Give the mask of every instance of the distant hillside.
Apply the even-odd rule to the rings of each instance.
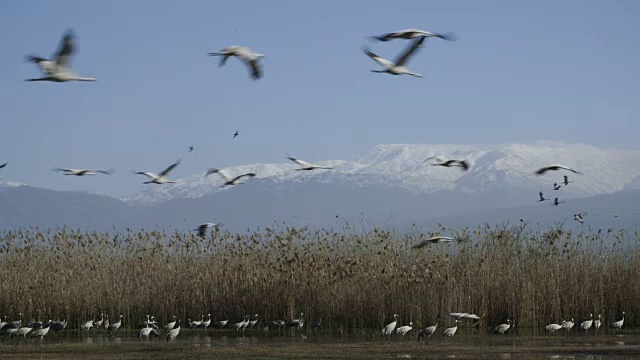
[[[128,205],[121,201],[107,196],[78,192],[56,191],[26,186],[19,186],[15,187],[0,187],[0,228],[30,227],[35,226],[43,229],[66,225],[73,228],[104,231],[123,224],[129,213],[130,209]]]

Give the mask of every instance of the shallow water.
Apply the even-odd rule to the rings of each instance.
[[[193,356],[235,358],[251,357],[256,358],[276,358],[284,356],[306,358],[328,357],[332,358],[387,358],[484,359],[626,359],[640,357],[640,331],[626,329],[619,333],[608,331],[585,334],[577,331],[555,333],[547,336],[536,329],[519,328],[505,335],[496,335],[484,330],[473,328],[460,328],[452,339],[434,335],[427,346],[424,341],[416,342],[418,331],[414,329],[402,338],[395,336],[383,340],[376,330],[360,330],[347,335],[336,331],[277,331],[249,330],[244,333],[228,330],[182,330],[177,339],[167,344],[163,333],[159,338],[139,340],[137,330],[120,330],[113,336],[103,331],[66,331],[55,336],[50,333],[44,341],[36,340],[23,341],[19,344],[6,338],[0,339],[0,353],[5,355],[13,353],[14,357],[33,357],[46,352],[48,358],[57,354],[67,358],[72,356],[64,353],[64,347],[72,348],[77,355],[94,358],[110,358],[108,353],[116,353],[119,348],[126,349],[131,356],[117,358],[143,358],[145,353],[158,357],[158,353],[164,358],[183,358],[187,352]]]

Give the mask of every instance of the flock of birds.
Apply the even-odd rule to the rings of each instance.
[[[537,173],[535,174],[542,175],[548,171],[557,170],[564,170],[569,171],[575,174],[580,174],[580,172],[565,166],[559,165],[553,165],[548,167],[542,168],[535,172]],[[564,184],[565,187],[574,181],[570,181],[567,175],[563,175],[563,181],[559,183],[554,181],[553,186],[553,190],[557,191],[561,189]],[[580,223],[584,223],[584,217],[588,214],[585,212],[582,212],[574,214],[574,220]],[[556,207],[566,202],[559,200],[559,197],[555,197],[552,203],[552,205]],[[541,190],[539,193],[539,198],[538,203],[550,200],[544,197],[544,194]]]
[[[253,328],[257,325],[266,330],[288,328],[298,330],[303,328],[305,323],[304,313],[300,313],[299,318],[290,321],[282,320],[265,321],[259,324],[259,315],[255,314],[253,320],[247,314],[242,321],[228,325],[229,320],[212,321],[210,313],[206,321],[202,314],[200,320],[194,320],[188,319],[188,328],[205,330],[210,327],[222,329],[226,328],[238,331],[242,331]],[[0,323],[0,335],[8,335],[11,339],[15,338],[19,340],[26,337],[43,339],[51,330],[54,334],[67,329],[68,320],[42,322],[34,320],[23,326],[21,320],[9,321],[6,315]],[[180,332],[182,321],[175,316],[163,327],[154,316],[147,315],[147,319],[138,324],[140,339],[147,339],[160,336],[160,332],[164,331],[167,342],[176,339]],[[79,329],[83,331],[103,329],[109,334],[113,334],[122,327],[124,316],[120,315],[117,321],[110,322],[108,315],[101,314],[100,319],[91,319],[80,324]],[[321,319],[310,324],[315,331],[321,328]]]
[[[409,71],[406,66],[407,62],[423,45],[427,38],[435,38],[451,41],[459,40],[455,33],[436,33],[415,29],[406,29],[368,38],[373,41],[386,42],[398,39],[402,39],[411,41],[404,51],[399,54],[396,60],[392,62],[377,55],[367,48],[363,47],[363,52],[383,67],[383,70],[371,70],[374,72],[421,77],[422,75]],[[74,32],[70,29],[64,33],[57,50],[50,60],[34,55],[28,55],[27,60],[38,65],[44,76],[40,78],[27,79],[27,81],[52,81],[56,82],[77,81],[96,81],[95,78],[80,77],[71,70],[70,61],[71,56],[76,52],[76,42]],[[234,45],[225,48],[218,52],[209,52],[209,56],[220,57],[219,67],[225,65],[229,57],[236,57],[245,63],[250,71],[251,78],[258,79],[264,74],[259,60],[265,55],[256,53],[247,47]],[[256,176],[256,172],[250,172],[232,175],[225,169],[211,168],[206,171],[205,176],[216,174],[223,180],[222,187],[238,185],[245,180]],[[134,171],[134,174],[146,176],[148,180],[143,184],[172,184],[177,182],[168,178],[169,174],[180,164],[178,160],[157,174],[149,171]],[[430,165],[445,167],[457,167],[467,172],[471,167],[469,162],[464,159],[448,159],[441,156],[432,156],[422,163],[434,159],[438,161]],[[84,176],[101,174],[110,175],[115,173],[114,169],[103,170],[67,168],[57,168],[53,170],[71,176]],[[287,158],[293,162],[299,165],[298,171],[329,170],[333,168],[313,164],[303,160],[292,157]],[[565,170],[578,174],[579,172],[563,165],[555,164],[536,170],[536,175],[542,175],[549,171]],[[427,240],[414,247],[419,248],[429,243],[449,242],[456,239],[448,237],[439,236]],[[203,237],[207,228],[216,227],[220,224],[206,223],[195,229]],[[586,213],[574,214],[574,219],[582,223]],[[556,206],[564,203],[556,197],[552,204]],[[548,201],[541,191],[539,202]],[[554,183],[554,190],[559,190],[561,185]],[[566,175],[563,183],[566,187],[569,183]],[[194,151],[194,145],[188,146],[189,152]],[[238,130],[232,135],[235,139],[239,134]],[[8,163],[4,163],[0,168],[4,168]]]
[[[301,330],[305,326],[304,313],[300,313],[299,317],[290,321],[283,320],[261,321],[258,314],[254,315],[252,320],[248,314],[238,323],[229,324],[229,320],[213,321],[209,313],[206,318],[202,314],[200,320],[193,321],[188,319],[188,328],[192,329],[225,328],[243,332],[247,329],[262,328],[266,330],[287,328],[297,330]],[[34,320],[22,327],[22,320],[8,321],[6,315],[0,325],[0,334],[18,338],[18,339],[27,337],[43,339],[51,331],[57,333],[67,328],[68,321],[54,321],[50,320],[44,323]],[[147,315],[147,319],[138,324],[140,339],[148,339],[154,337],[160,337],[161,331],[165,332],[166,342],[173,340],[180,334],[182,321],[175,316],[163,326],[157,320],[154,316]],[[119,316],[117,321],[110,322],[108,315],[101,314],[100,319],[91,319],[80,324],[80,330],[85,331],[102,328],[112,334],[122,327],[123,315]],[[482,318],[476,314],[453,312],[447,315],[455,319],[454,326],[446,328],[440,333],[444,337],[453,337],[456,333],[460,322],[464,320],[476,321],[471,326],[477,326]],[[383,327],[381,332],[383,337],[389,337],[393,334],[404,336],[413,329],[413,322],[403,326],[397,327],[399,316],[394,313],[392,322]],[[550,334],[559,330],[571,331],[575,325],[573,317],[570,321],[564,321],[560,324],[550,324],[545,327],[545,331]],[[440,322],[440,315],[434,324],[423,329],[418,334],[417,340],[425,339],[427,346],[431,337],[436,331]],[[595,321],[592,313],[589,318],[579,325],[580,330],[587,332],[593,327],[597,331],[602,326],[601,315]],[[494,327],[493,332],[497,334],[504,334],[516,326],[510,318],[506,322]],[[612,323],[611,327],[616,330],[621,330],[625,319],[625,312],[622,312],[622,319]],[[322,318],[316,321],[312,321],[311,328],[315,330],[321,329]]]
[[[411,44],[402,52],[394,62],[385,59],[373,53],[367,48],[363,48],[364,53],[370,57],[384,68],[384,70],[372,70],[373,72],[386,73],[397,75],[403,74],[422,77],[422,75],[414,73],[408,70],[405,65],[409,59],[421,47],[426,38],[433,37],[453,41],[458,39],[457,35],[453,33],[442,34],[414,29],[408,29],[400,31],[389,33],[383,35],[370,37],[370,39],[384,42],[396,39],[402,39],[413,40]],[[69,29],[63,36],[58,49],[51,59],[46,59],[38,56],[28,55],[27,60],[38,65],[44,77],[28,79],[25,81],[49,81],[56,82],[79,81],[94,81],[98,79],[91,77],[81,77],[72,71],[70,65],[70,58],[75,52],[76,46],[73,32]],[[266,55],[257,53],[247,47],[234,45],[225,48],[218,52],[209,52],[209,56],[220,57],[219,66],[224,66],[230,57],[236,57],[245,63],[250,72],[250,77],[255,80],[260,79],[264,74],[259,60]]]
[[[452,337],[456,334],[458,327],[458,323],[466,319],[476,321],[472,326],[477,325],[482,318],[475,314],[453,312],[448,314],[451,317],[455,318],[454,322],[454,326],[446,328],[440,333],[444,337]],[[400,336],[403,336],[413,329],[413,323],[411,322],[407,325],[397,327],[399,316],[394,313],[394,321],[386,325],[382,330],[382,336],[390,336],[395,333]],[[580,329],[586,333],[593,327],[597,331],[602,326],[601,315],[598,315],[598,319],[594,321],[593,314],[590,314],[590,319],[583,321],[580,325]],[[560,324],[550,324],[545,327],[545,331],[550,334],[561,329],[569,331],[575,326],[573,318],[569,321],[564,321]],[[418,334],[418,341],[425,337],[427,346],[431,337],[436,331],[440,322],[440,317],[438,316],[436,323],[421,330]],[[506,323],[501,324],[493,328],[493,332],[497,334],[505,334],[509,329],[513,329],[515,325],[511,319],[507,319]],[[622,319],[612,323],[611,327],[616,330],[621,330],[624,323],[625,316],[625,312],[622,312]]]

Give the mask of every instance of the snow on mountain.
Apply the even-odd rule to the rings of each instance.
[[[531,144],[474,145],[436,145],[404,144],[378,145],[349,161],[337,160],[317,162],[321,165],[334,167],[334,170],[295,171],[296,165],[289,162],[270,164],[255,164],[235,166],[227,169],[231,175],[247,172],[257,172],[256,178],[277,188],[291,182],[304,182],[331,183],[347,187],[379,186],[400,188],[416,193],[433,193],[446,190],[473,193],[506,190],[519,190],[544,191],[552,195],[552,183],[562,181],[562,175],[569,175],[572,182],[563,192],[564,197],[584,197],[615,192],[623,189],[630,184],[640,181],[640,152],[604,149],[582,144],[566,144],[554,142],[539,142]],[[197,198],[220,191],[221,180],[219,176],[194,175],[178,180],[177,184],[157,186],[121,200],[134,204],[150,204],[178,198]],[[448,168],[432,166],[433,161],[422,163],[430,156],[439,156],[449,159],[467,159],[471,164],[471,170],[465,173],[458,168]],[[534,175],[534,170],[556,162],[580,170],[582,176],[564,172],[551,172],[541,176]]]
[[[26,184],[18,182],[11,181],[5,180],[0,180],[0,187],[14,187],[25,186]]]

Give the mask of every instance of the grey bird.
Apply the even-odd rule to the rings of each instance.
[[[422,30],[414,29],[407,29],[399,31],[388,33],[378,36],[373,36],[368,38],[371,40],[376,40],[384,42],[389,41],[395,39],[408,39],[406,40],[414,39],[418,37],[434,37],[449,41],[455,41],[460,38],[456,34],[451,32],[447,33],[434,33]]]
[[[410,57],[416,53],[418,49],[422,47],[422,44],[427,37],[423,36],[412,42],[394,62],[383,58],[370,51],[368,48],[363,48],[363,52],[383,67],[384,67],[384,70],[371,70],[372,72],[381,73],[388,73],[394,75],[401,75],[403,74],[418,77],[424,77],[420,74],[412,72],[405,66]]]
[[[468,162],[465,160],[447,160],[440,163],[432,164],[433,166],[454,167],[459,167],[464,171],[468,171],[470,167]]]
[[[576,174],[581,174],[581,173],[577,171],[566,166],[557,164],[553,164],[545,167],[539,168],[541,169],[536,170],[535,174],[540,175],[542,175],[549,171],[567,170]]]
[[[212,174],[218,174],[225,181],[222,187],[240,184],[243,177],[249,177],[247,178],[255,177],[257,173],[247,173],[243,174],[233,177],[230,176],[225,172],[221,169],[213,168],[209,168],[205,176],[208,176]]]

